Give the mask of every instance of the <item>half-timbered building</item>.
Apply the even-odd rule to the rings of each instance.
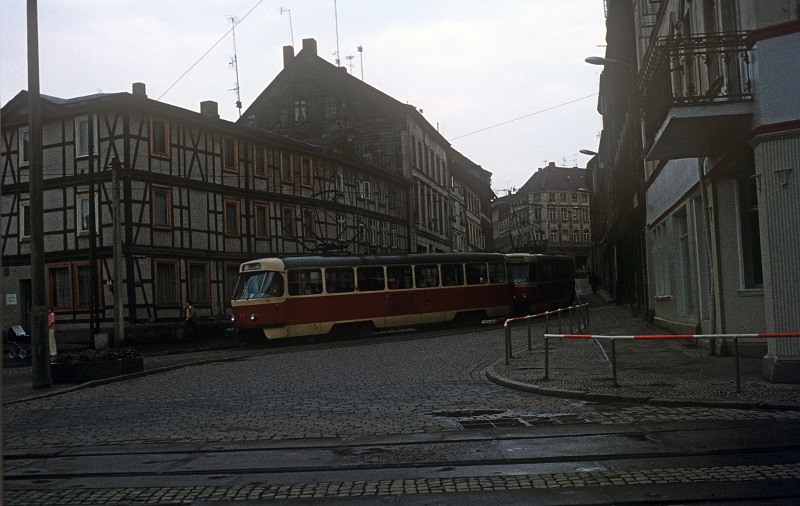
[[[42,96],[44,223],[46,302],[58,314],[58,341],[83,341],[89,328],[110,330],[114,306],[122,303],[127,335],[168,335],[169,327],[181,320],[181,305],[190,298],[203,324],[226,322],[230,296],[240,262],[263,256],[314,253],[403,253],[410,252],[408,180],[352,157],[347,147],[334,143],[322,147],[219,119],[215,102],[203,102],[199,113],[149,99],[143,83],[135,83],[132,93],[100,94],[70,99]],[[21,92],[2,108],[3,124],[0,145],[0,252],[3,258],[4,330],[17,323],[28,329],[31,298],[30,261],[31,215],[29,184],[31,170],[29,138],[27,92]],[[122,286],[113,286],[113,245],[115,238],[121,238]],[[119,212],[119,227],[111,218]]]

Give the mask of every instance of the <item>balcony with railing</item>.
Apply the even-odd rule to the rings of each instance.
[[[708,156],[726,149],[732,141],[749,130],[752,117],[752,86],[750,74],[750,53],[746,46],[744,33],[727,33],[688,37],[672,37],[659,39],[649,52],[640,75],[639,85],[645,138],[645,157],[650,160],[658,160]]]

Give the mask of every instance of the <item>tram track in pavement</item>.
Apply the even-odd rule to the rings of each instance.
[[[258,484],[276,493],[282,489],[321,488],[322,484],[389,483],[482,483],[493,490],[517,486],[515,479],[550,487],[557,483],[577,487],[629,484],[629,476],[638,476],[641,485],[734,482],[753,482],[800,496],[800,422],[754,422],[750,424],[721,421],[711,421],[680,427],[666,423],[609,426],[594,424],[507,430],[454,432],[446,435],[435,434],[314,440],[285,440],[268,443],[258,442],[155,445],[67,449],[46,453],[11,452],[6,457],[5,488],[11,499],[40,491],[55,495],[76,490],[171,489],[188,490],[192,487],[227,487],[231,490]],[[733,435],[721,441],[719,433]]]

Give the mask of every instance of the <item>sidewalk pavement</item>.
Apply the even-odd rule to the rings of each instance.
[[[633,339],[617,340],[615,346],[617,385],[613,379],[611,341],[605,340],[554,338],[549,339],[548,377],[545,381],[544,322],[538,320],[532,327],[532,350],[528,350],[526,324],[512,326],[513,357],[507,365],[504,357],[487,368],[487,376],[498,384],[540,394],[602,402],[623,402],[673,406],[698,406],[755,409],[800,410],[800,384],[777,384],[766,381],[762,375],[762,358],[740,357],[740,392],[737,392],[735,356],[710,355],[708,343],[693,339]],[[627,307],[612,305],[593,307],[589,305],[589,327],[573,333],[601,335],[662,335],[670,333],[633,315]],[[562,324],[563,333],[551,322],[549,334],[569,334],[569,324]]]
[[[512,326],[513,357],[506,366],[504,357],[487,367],[486,374],[492,381],[505,386],[541,394],[600,402],[646,403],[673,406],[696,406],[800,410],[800,384],[773,384],[762,378],[762,358],[740,357],[740,392],[736,392],[736,366],[734,357],[710,355],[706,344],[692,340],[618,340],[616,344],[617,385],[613,381],[611,343],[607,341],[580,339],[551,339],[549,343],[548,380],[544,380],[544,320],[534,320],[532,327],[532,351],[527,349],[526,324]],[[219,339],[138,347],[144,356],[144,371],[135,375],[150,374],[186,366],[252,356],[256,350],[247,348],[238,340]],[[625,306],[608,305],[590,292],[589,327],[577,332],[599,335],[651,335],[668,333],[663,329],[632,315]],[[60,394],[64,392],[124,379],[130,375],[76,385],[55,384],[50,388],[32,389],[31,367],[3,369],[3,404]],[[568,333],[569,324],[564,322],[563,332],[559,332],[553,323],[549,333]]]
[[[78,384],[54,384],[50,387],[34,389],[32,385],[32,370],[31,366],[15,367],[3,367],[2,382],[2,401],[3,405],[61,394],[65,392],[86,388],[139,376],[156,373],[187,366],[242,358],[252,356],[257,350],[253,348],[247,348],[245,343],[235,339],[223,338],[203,339],[205,340],[136,345],[137,350],[143,355],[144,372]]]

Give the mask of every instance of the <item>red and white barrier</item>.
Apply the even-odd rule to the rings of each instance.
[[[545,334],[544,337],[549,338],[590,339],[609,339],[613,340],[620,339],[700,339],[723,338],[769,338],[792,337],[800,337],[800,332],[790,332],[786,333],[759,333],[737,334],[678,334],[656,335],[605,335],[583,334]]]

